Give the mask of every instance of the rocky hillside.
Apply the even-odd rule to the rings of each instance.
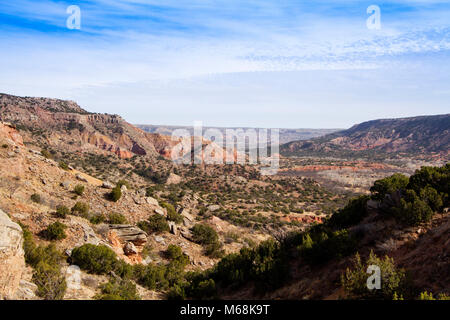
[[[323,136],[327,134],[333,133],[341,129],[290,129],[280,128],[279,131],[280,144],[284,144],[293,141],[310,139]],[[174,126],[152,125],[138,124],[137,127],[142,129],[147,132],[152,133],[158,133],[164,135],[171,135],[174,130],[181,129],[185,129],[191,132],[193,136],[193,128],[185,126]],[[212,127],[204,127],[203,130],[205,131],[209,129],[216,129],[223,133],[225,139],[226,135],[225,134],[227,129],[235,130],[238,129],[242,129],[245,131],[252,128],[234,128]],[[253,128],[259,133],[260,128]]]
[[[74,102],[55,99],[41,98],[19,97],[0,93],[0,120],[14,125],[21,130],[25,140],[44,147],[48,146],[67,151],[89,151],[115,154],[122,158],[130,158],[134,155],[163,156],[170,156],[170,149],[175,142],[171,141],[170,137],[147,133],[133,126],[117,115],[91,113],[81,108]]]
[[[374,156],[382,154],[409,154],[442,157],[448,156],[450,148],[450,114],[444,115],[426,116],[407,118],[374,120],[355,125],[350,129],[327,135],[323,137],[306,141],[297,141],[286,144],[281,147],[281,153],[286,156],[317,155],[335,156],[350,155],[359,156],[370,155]]]

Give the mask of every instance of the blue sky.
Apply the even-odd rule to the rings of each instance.
[[[191,125],[197,119],[210,126],[225,126],[343,128],[370,119],[446,113],[450,111],[450,2],[435,0],[388,1],[268,0],[128,0],[62,1],[0,0],[0,92],[30,96],[44,96],[75,100],[89,111],[116,113],[133,123]],[[81,10],[81,30],[69,30],[66,26],[68,5],[78,5]],[[371,30],[366,27],[367,9],[372,4],[381,8],[381,30]]]

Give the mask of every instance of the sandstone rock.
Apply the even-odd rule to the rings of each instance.
[[[164,243],[164,238],[160,236],[155,236],[154,238],[156,242],[160,243]]]
[[[165,217],[167,216],[167,213],[163,210],[159,208],[155,209],[154,208],[154,212]]]
[[[76,178],[81,181],[84,182],[88,182],[88,181],[85,177],[80,174],[76,174]]]
[[[218,205],[210,205],[208,208],[208,210],[212,212],[216,211],[220,209],[220,206]]]
[[[71,181],[65,180],[67,181],[63,181],[61,184],[61,186],[65,188],[66,189],[70,189],[71,185]]]
[[[122,192],[126,192],[128,190],[126,186],[124,185],[122,185],[120,189],[121,189]]]
[[[170,174],[166,182],[166,184],[170,185],[171,184],[179,184],[181,181],[181,177],[173,173],[170,173]]]
[[[19,287],[16,292],[14,298],[16,300],[36,300],[37,298],[36,293],[38,289],[37,285],[31,282],[23,280],[21,280],[19,284]]]
[[[135,226],[131,225],[109,225],[109,231],[110,233],[114,233],[123,243],[128,242],[133,242],[133,244],[140,246],[147,242],[147,233]]]
[[[22,247],[23,239],[23,233],[21,227],[17,224],[11,221],[11,219],[4,212],[0,210],[0,299],[9,299],[14,298],[15,293],[19,289],[21,277],[25,270],[24,252]]]
[[[114,186],[111,182],[107,181],[103,181],[102,186],[103,188],[112,189],[114,188]]]
[[[146,200],[147,203],[151,205],[159,206],[159,204],[157,200],[151,197],[147,197]]]
[[[138,252],[138,251],[135,245],[131,242],[127,242],[124,247],[123,250],[125,254],[125,255],[129,256],[130,255],[137,254]]]

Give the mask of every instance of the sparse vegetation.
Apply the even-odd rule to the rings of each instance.
[[[74,188],[74,193],[80,196],[82,196],[84,192],[85,188],[84,186],[79,184],[80,185],[76,185]]]
[[[62,219],[66,218],[66,216],[70,214],[70,209],[67,207],[63,205],[58,205],[56,209],[56,215],[58,218],[62,218]]]
[[[39,203],[37,204],[41,203],[41,197],[40,195],[35,193],[36,194],[32,194],[30,198],[34,203]]]
[[[43,232],[43,236],[48,240],[61,240],[66,238],[67,237],[65,231],[67,227],[67,226],[59,222],[55,222],[55,223],[49,225]]]
[[[108,222],[111,224],[127,224],[128,222],[126,218],[123,214],[117,213],[110,213],[108,218]]]

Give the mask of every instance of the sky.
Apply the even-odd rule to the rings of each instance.
[[[288,128],[347,128],[357,123],[374,119],[450,113],[450,1],[438,0],[345,1],[333,0],[136,0],[55,1],[51,0],[0,0],[0,92],[23,96],[40,96],[73,100],[91,112],[119,114],[131,123],[165,125],[193,125],[193,121],[202,121],[205,126]],[[69,29],[67,7],[77,5],[80,10],[80,29]],[[375,29],[366,23],[375,13],[367,8],[375,5],[379,10],[379,27]]]

